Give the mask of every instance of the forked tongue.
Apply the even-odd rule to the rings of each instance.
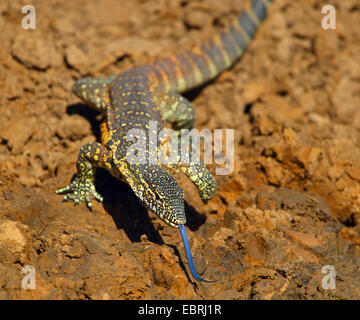
[[[210,283],[218,281],[216,280],[206,280],[200,277],[197,272],[194,265],[191,253],[190,248],[187,237],[184,224],[179,224],[178,226],[180,231],[183,242],[184,245],[187,258],[190,269],[191,272],[194,278],[198,281],[206,282]]]

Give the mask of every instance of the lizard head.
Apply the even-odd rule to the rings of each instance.
[[[159,166],[154,164],[141,164],[137,165],[128,165],[125,170],[119,169],[137,196],[145,206],[149,208],[162,220],[171,226],[176,227],[180,224],[185,224],[186,220],[185,214],[184,193],[182,189],[171,175]]]
[[[179,228],[191,272],[196,280],[206,282],[216,282],[203,279],[198,274],[195,268],[190,250],[190,246],[187,237],[184,225],[186,221],[185,215],[184,196],[184,192],[172,176],[158,165],[154,164],[143,164],[131,165],[127,162],[117,161],[115,157],[115,162],[121,173],[133,190],[137,196],[145,206],[149,208],[162,220],[171,226]]]

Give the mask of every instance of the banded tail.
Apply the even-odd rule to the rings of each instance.
[[[265,17],[267,9],[272,0],[252,0],[247,9],[237,16],[227,28],[206,42],[172,56],[158,60],[148,66],[148,71],[156,87],[168,91],[172,90],[181,93],[201,85],[214,78],[223,71],[231,66],[243,53],[251,40],[254,36],[259,24]]]

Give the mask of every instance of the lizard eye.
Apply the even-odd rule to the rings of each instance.
[[[155,195],[156,201],[161,201],[161,198],[158,192],[155,192]]]

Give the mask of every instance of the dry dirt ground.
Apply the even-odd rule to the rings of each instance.
[[[68,184],[74,173],[80,145],[99,139],[100,115],[86,107],[70,92],[74,81],[85,75],[107,76],[170,54],[208,38],[241,10],[245,0],[125,0],[35,1],[31,3],[36,9],[36,30],[21,29],[23,1],[5,0],[0,3],[0,187],[0,299],[360,299],[360,29],[360,4],[358,0],[321,1],[317,0],[275,0],[257,35],[240,61],[208,85],[187,94],[195,106],[197,128],[235,128],[235,170],[230,176],[217,176],[218,192],[214,199],[204,206],[193,186],[185,177],[177,177],[185,191],[187,206],[187,230],[197,269],[204,278],[221,280],[213,284],[194,283],[190,276],[179,232],[163,223],[152,213],[143,208],[129,187],[103,171],[97,173],[97,189],[105,198],[104,204],[94,203],[94,211],[90,213],[84,204],[75,207],[70,203],[63,203],[54,190]],[[321,8],[329,3],[336,7],[336,30],[323,30]],[[26,290],[21,287],[24,265],[34,266],[36,274],[36,290]],[[332,265],[336,272],[336,289],[324,289],[322,267]]]

